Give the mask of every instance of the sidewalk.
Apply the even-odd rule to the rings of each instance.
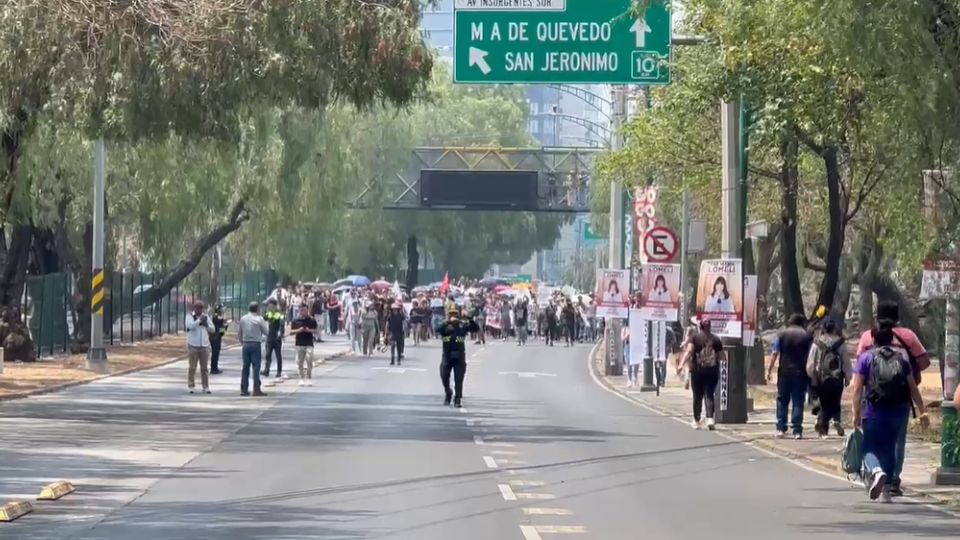
[[[0,538],[13,530],[16,537],[39,538],[37,531],[45,526],[73,528],[87,526],[137,496],[159,479],[174,474],[186,463],[220,443],[292,393],[303,390],[296,385],[294,378],[266,389],[267,398],[240,397],[239,384],[241,363],[239,348],[225,350],[220,361],[224,374],[210,376],[212,395],[188,395],[186,387],[187,362],[182,360],[128,374],[109,377],[50,393],[0,403],[0,431],[10,435],[0,440],[0,505],[17,500],[33,501],[34,512],[12,523],[0,523]],[[77,492],[58,501],[37,503],[35,499],[43,485],[63,479],[76,484]],[[350,353],[345,337],[333,337],[316,346],[316,364]],[[285,348],[284,368],[293,376],[296,370],[292,341]],[[314,379],[324,378],[333,367],[314,370]]]
[[[743,425],[717,425],[719,432],[787,457],[799,460],[821,470],[843,476],[839,468],[839,459],[844,440],[834,433],[821,441],[813,431],[814,418],[808,408],[805,417],[805,438],[799,441],[790,438],[774,439],[776,419],[773,399],[757,399],[754,403],[754,411],[749,414],[748,423]],[[932,485],[933,475],[940,461],[940,445],[911,438],[908,441],[903,476],[904,489],[911,495],[928,497],[940,503],[960,505],[960,487],[945,487]],[[660,389],[660,397],[653,392],[643,392],[633,388],[627,388],[625,377],[603,376],[602,356],[597,355],[591,365],[598,379],[609,388],[666,416],[687,422],[692,420],[692,400],[690,391],[683,388],[679,378],[673,373],[668,373],[667,387]]]

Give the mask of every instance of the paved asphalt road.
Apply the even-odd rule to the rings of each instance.
[[[441,406],[437,370],[439,351],[435,344],[411,350],[402,370],[390,370],[383,359],[347,358],[325,365],[313,388],[297,388],[290,382],[257,404],[216,388],[214,396],[186,396],[179,385],[157,385],[146,394],[157,404],[158,428],[131,421],[132,436],[120,438],[118,424],[100,436],[100,446],[109,447],[111,437],[151,454],[157,468],[109,465],[100,496],[83,487],[66,506],[45,505],[36,514],[0,527],[0,538],[151,539],[329,539],[492,540],[554,538],[693,540],[808,539],[955,539],[960,537],[960,520],[915,502],[883,506],[866,501],[862,490],[708,432],[695,430],[623,400],[600,388],[588,374],[586,346],[569,349],[495,343],[482,349],[472,346],[464,411]],[[209,399],[201,418],[178,421],[182,401]],[[17,471],[0,465],[0,482]],[[20,456],[18,467],[34,466],[29,456]]]

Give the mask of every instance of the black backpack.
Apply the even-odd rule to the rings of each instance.
[[[904,359],[900,352],[888,346],[884,346],[871,351],[871,360],[869,378],[867,382],[865,395],[868,402],[879,408],[893,408],[908,404],[911,399],[908,379],[911,374],[905,367]]]
[[[820,385],[826,382],[831,382],[838,381],[842,383],[845,377],[843,369],[840,350],[845,344],[843,339],[838,338],[832,344],[819,339],[813,344],[816,348],[814,368],[814,375],[816,384]]]

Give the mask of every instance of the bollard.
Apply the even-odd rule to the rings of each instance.
[[[0,346],[0,374],[3,374],[4,370],[4,348]]]

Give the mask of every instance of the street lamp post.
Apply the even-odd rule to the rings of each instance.
[[[105,293],[104,255],[105,245],[105,144],[103,139],[98,139],[94,146],[94,183],[92,253],[92,264],[90,298],[91,306],[91,326],[90,347],[88,353],[88,367],[99,374],[107,371],[107,356],[103,341],[103,320]]]

